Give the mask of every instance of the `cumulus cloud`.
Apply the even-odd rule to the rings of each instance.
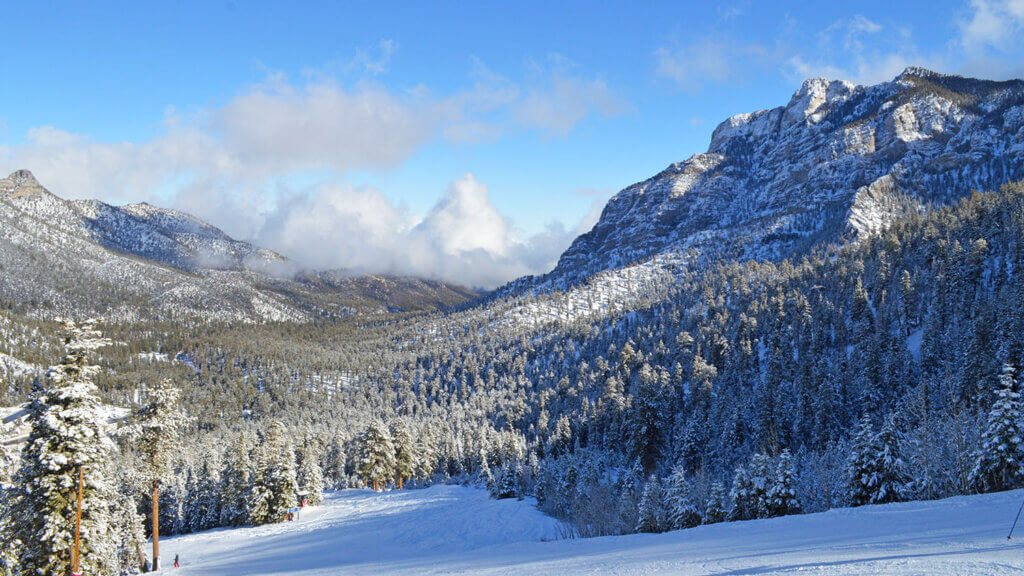
[[[956,22],[958,37],[951,44],[962,52],[957,73],[1001,79],[1018,78],[1024,75],[1024,26],[1024,0],[972,0],[967,9]]]
[[[393,203],[377,189],[329,185],[290,198],[269,215],[259,235],[265,245],[292,254],[300,254],[303,262],[318,269],[342,268],[355,272],[399,273],[453,280],[470,286],[491,288],[519,276],[548,270],[576,235],[578,228],[568,231],[560,223],[551,224],[539,234],[524,237],[491,203],[486,186],[470,173],[450,183],[446,192],[425,216],[411,214],[403,205]]]
[[[973,54],[988,48],[1004,51],[1012,45],[1015,35],[1019,33],[1024,25],[1024,0],[971,0],[969,16],[959,21],[961,45]]]
[[[327,167],[340,171],[355,169],[376,169],[392,167],[404,160],[431,138],[442,120],[430,108],[430,103],[405,102],[381,87],[363,84],[350,91],[330,81],[298,87],[284,81],[274,81],[257,86],[213,113],[212,128],[221,134],[224,147],[243,162],[280,172]]]

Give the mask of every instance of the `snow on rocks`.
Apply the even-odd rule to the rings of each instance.
[[[507,295],[528,290],[559,290],[582,283],[600,273],[631,264],[651,261],[657,255],[693,249],[702,261],[726,258],[776,259],[789,257],[823,241],[842,241],[877,232],[916,202],[920,207],[954,201],[977,189],[994,189],[1008,181],[1024,178],[1024,112],[1024,81],[995,82],[948,76],[910,67],[895,80],[872,86],[857,86],[848,82],[813,79],[804,82],[785,107],[732,116],[715,129],[708,152],[672,165],[654,177],[620,191],[608,203],[594,229],[576,239],[550,274],[509,284],[498,293]]]

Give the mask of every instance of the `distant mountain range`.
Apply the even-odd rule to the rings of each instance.
[[[518,279],[493,293],[498,296],[579,286],[596,275],[642,266],[646,273],[721,259],[782,259],[826,243],[850,241],[883,228],[891,219],[1024,177],[1024,81],[995,82],[946,75],[910,67],[892,81],[870,86],[820,79],[806,80],[786,106],[733,116],[715,129],[708,149],[616,194],[608,203],[595,227],[575,240],[549,274]],[[383,276],[353,276],[340,272],[307,272],[280,254],[233,239],[220,230],[188,214],[142,203],[116,207],[97,201],[67,201],[48,192],[25,170],[0,181],[0,266],[5,273],[0,292],[6,300],[59,311],[84,308],[113,317],[193,317],[248,320],[297,320],[388,310],[420,310],[465,303],[478,295],[469,289],[433,280]]]
[[[945,75],[919,68],[909,68],[891,81],[869,87],[822,79],[806,80],[786,106],[733,116],[716,127],[708,151],[672,165],[656,176],[622,190],[609,201],[594,229],[576,239],[550,274],[520,279],[498,291],[501,295],[528,289],[557,289],[576,285],[601,272],[643,262],[654,266],[677,265],[722,258],[787,258],[824,242],[845,241],[878,230],[898,215],[959,199],[974,190],[993,189],[1008,181],[1024,178],[1024,81],[995,82]]]
[[[372,312],[429,309],[460,303],[476,295],[472,290],[439,281],[393,276],[354,276],[339,272],[308,272],[278,253],[230,238],[222,231],[190,215],[142,203],[116,207],[95,200],[69,201],[50,193],[25,169],[0,180],[0,268],[3,272],[0,294],[7,301],[57,313],[90,313],[112,318],[148,317],[162,319],[201,317],[208,319],[256,321],[305,321],[320,317]]]

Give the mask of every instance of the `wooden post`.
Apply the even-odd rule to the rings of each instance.
[[[80,531],[83,495],[84,473],[84,467],[79,466],[79,478],[77,499],[76,522],[74,544],[72,559],[72,574],[75,576],[79,575],[80,541]]]
[[[158,500],[159,496],[159,480],[154,477],[152,487],[152,527],[153,553],[152,570],[155,571],[159,569],[159,504]]]

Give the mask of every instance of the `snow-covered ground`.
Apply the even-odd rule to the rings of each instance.
[[[1006,534],[1024,495],[1024,491],[833,511],[777,519],[721,524],[658,535],[640,535],[557,541],[558,523],[534,510],[531,501],[490,500],[482,490],[455,486],[437,486],[427,489],[385,493],[352,490],[331,494],[323,506],[306,511],[298,522],[263,527],[219,530],[163,540],[160,553],[167,567],[178,552],[185,564],[175,576],[296,574],[307,575],[362,574],[490,574],[501,575],[640,574],[747,575],[776,574],[996,575],[1024,573],[1024,528],[1017,539],[1008,542]]]

